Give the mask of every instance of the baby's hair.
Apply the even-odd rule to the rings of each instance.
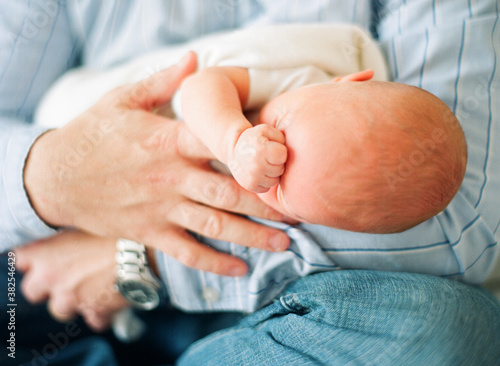
[[[433,95],[417,87],[388,82],[371,82],[371,87],[380,88],[379,92],[389,94],[384,101],[385,113],[373,127],[379,130],[374,148],[378,150],[380,159],[379,166],[381,174],[374,174],[373,187],[368,190],[372,195],[373,208],[367,210],[365,219],[372,222],[367,224],[371,231],[393,232],[405,230],[418,224],[437,214],[445,208],[458,191],[465,173],[467,154],[466,143],[459,122],[444,103]],[[384,213],[375,211],[384,209]]]
[[[375,233],[392,233],[406,230],[426,220],[442,211],[456,194],[464,177],[467,158],[467,150],[463,132],[458,121],[446,105],[435,96],[419,88],[391,82],[366,81],[334,85],[318,85],[308,90],[304,100],[290,116],[291,121],[285,131],[291,161],[282,177],[283,196],[294,210],[310,222],[346,230]],[[330,147],[330,151],[324,152],[325,140]],[[309,186],[302,183],[304,175],[308,178]],[[319,166],[310,162],[322,162]]]

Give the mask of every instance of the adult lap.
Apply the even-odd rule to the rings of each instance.
[[[180,365],[208,364],[255,365],[325,364],[330,365],[346,365],[413,364],[437,365],[456,364],[472,365],[493,364],[500,359],[500,306],[486,291],[457,282],[424,275],[369,271],[339,271],[313,275],[302,279],[289,286],[274,303],[250,316],[236,326],[216,333],[194,344],[180,360]]]

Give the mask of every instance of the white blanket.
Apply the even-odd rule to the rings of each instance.
[[[223,66],[237,66],[251,69],[270,70],[299,69],[305,67],[312,67],[332,76],[345,75],[367,69],[373,69],[375,73],[374,80],[387,80],[387,72],[384,58],[377,45],[366,32],[357,26],[345,24],[288,24],[254,28],[250,28],[211,35],[186,44],[169,46],[107,70],[76,69],[63,76],[49,91],[42,100],[35,114],[35,123],[49,127],[58,127],[64,125],[93,105],[104,94],[115,87],[140,80],[175,63],[189,50],[194,50],[198,56],[198,67]]]

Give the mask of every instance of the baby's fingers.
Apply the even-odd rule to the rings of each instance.
[[[287,149],[283,143],[272,141],[268,141],[265,146],[266,152],[265,150],[266,161],[268,164],[275,165],[282,165],[286,162],[287,158]]]
[[[266,193],[270,188],[276,186],[279,182],[279,177],[273,178],[266,176],[260,180],[259,184],[253,191],[260,194],[262,193]]]
[[[259,124],[261,125],[257,125],[252,128],[252,132],[258,134],[265,137],[269,140],[281,143],[282,144],[286,143],[285,142],[285,137],[283,133],[279,130],[269,125],[263,124]]]
[[[263,173],[266,177],[273,178],[277,178],[284,174],[285,168],[284,164],[278,165],[265,164],[267,165],[263,171]]]

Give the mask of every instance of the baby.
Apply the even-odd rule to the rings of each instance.
[[[178,118],[184,119],[193,132],[231,172],[242,186],[257,193],[270,206],[299,221],[359,232],[384,233],[403,231],[422,222],[443,210],[456,193],[464,176],[466,161],[466,144],[459,123],[443,102],[419,88],[388,82],[383,57],[371,38],[357,27],[344,25],[281,25],[254,29],[246,29],[208,37],[182,47],[170,47],[113,69],[101,72],[84,69],[75,71],[59,81],[39,108],[37,119],[57,126],[68,122],[94,103],[100,95],[116,86],[139,79],[140,72],[152,66],[163,68],[169,65],[188,49],[194,49],[198,55],[199,71],[185,80],[172,104]],[[259,110],[256,120],[245,118],[246,113]]]
[[[390,82],[372,81],[373,71],[366,70],[324,82],[292,89],[270,100],[262,109],[254,124],[247,120],[244,113],[250,86],[248,69],[237,67],[210,67],[202,70],[186,79],[181,88],[182,96],[181,103],[184,120],[193,132],[231,172],[240,185],[259,194],[266,203],[285,214],[300,221],[360,232],[385,233],[402,231],[421,223],[444,209],[460,187],[465,172],[466,160],[465,140],[460,125],[446,105],[436,97],[419,88]]]

